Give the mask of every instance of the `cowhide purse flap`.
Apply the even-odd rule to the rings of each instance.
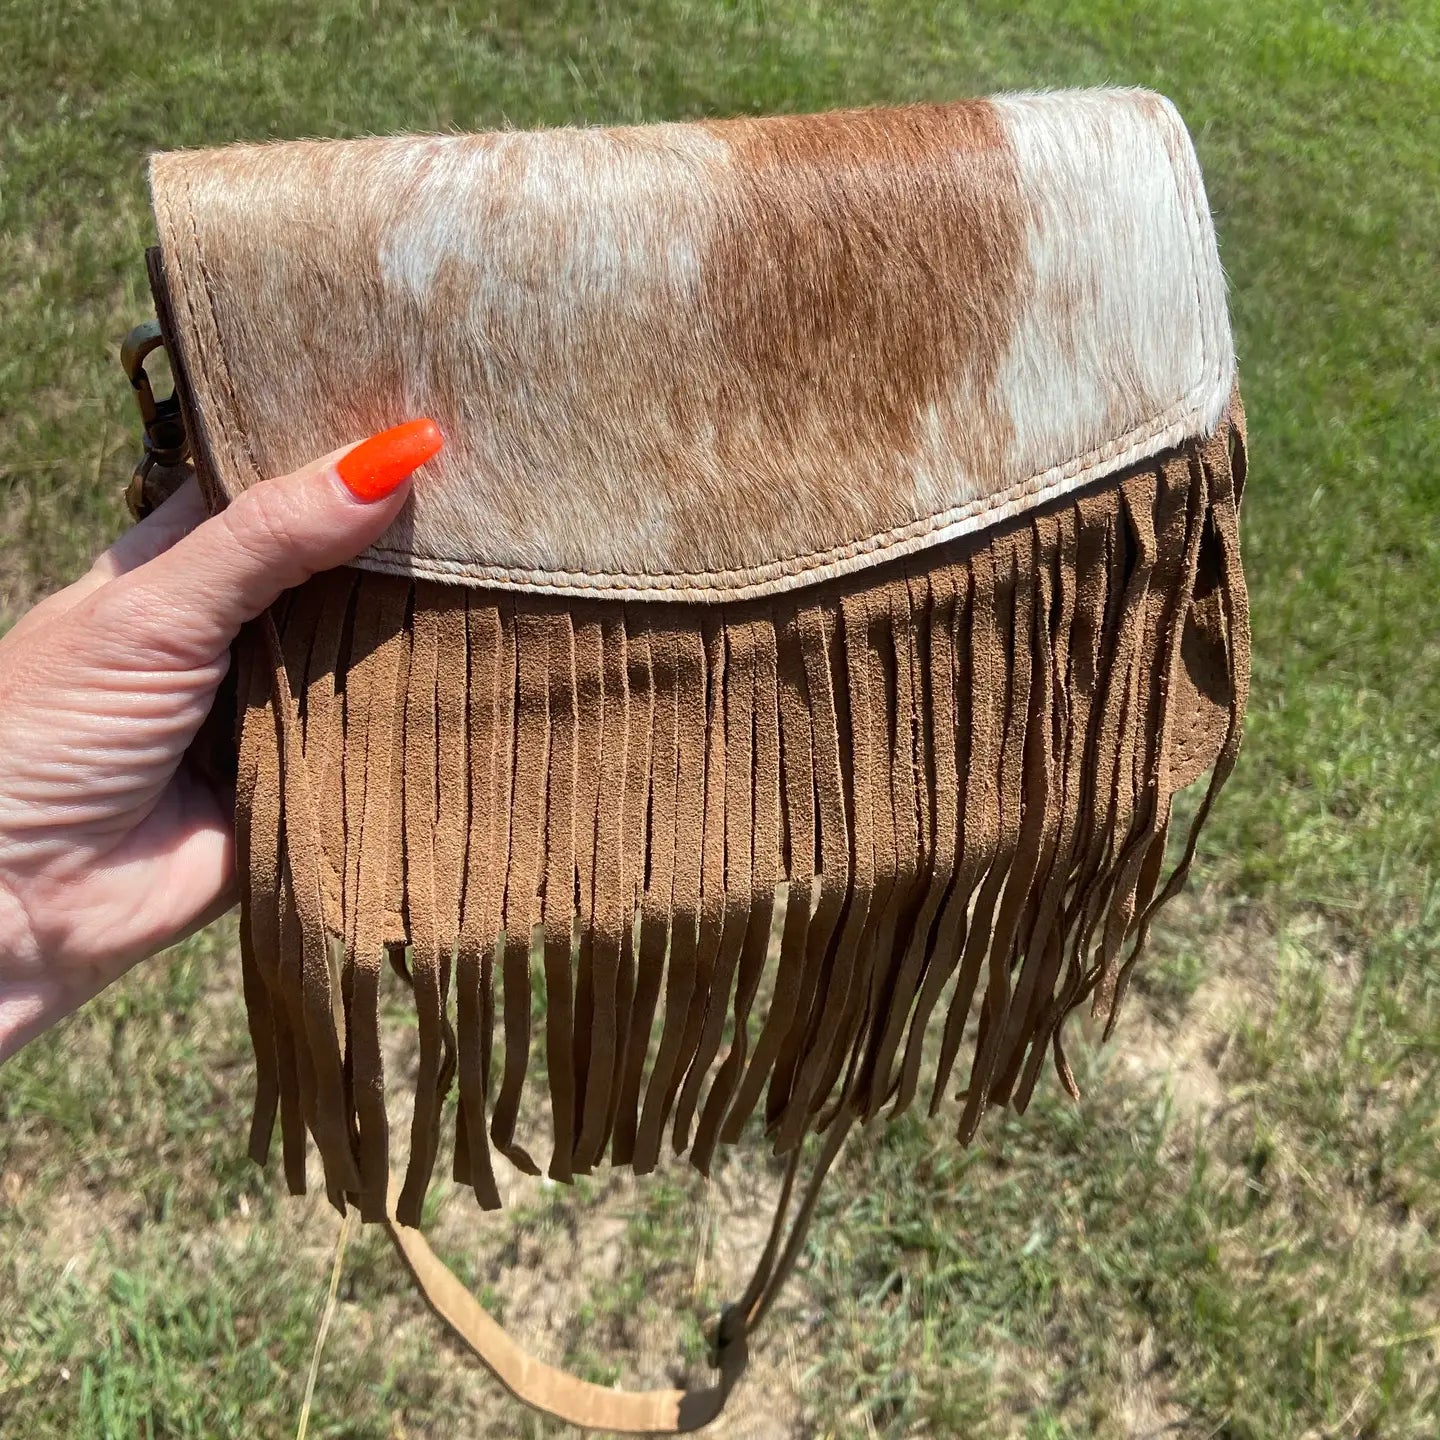
[[[1235,520],[1245,452],[1222,276],[1196,158],[1170,102],[1142,91],[1098,90],[826,115],[603,129],[287,143],[157,155],[151,173],[161,252],[153,273],[202,481],[214,503],[404,418],[434,416],[447,440],[389,533],[345,571],[315,579],[267,617],[242,646],[239,807],[246,990],[260,1078],[252,1150],[263,1159],[278,1111],[290,1184],[303,1188],[305,1133],[319,1145],[332,1198],[386,1222],[438,1308],[519,1396],[572,1420],[617,1429],[690,1429],[716,1414],[743,1360],[745,1337],[795,1260],[815,1188],[721,1327],[722,1380],[711,1391],[618,1397],[521,1359],[434,1263],[413,1229],[440,1146],[442,1099],[458,1087],[454,1175],[498,1205],[495,1155],[537,1171],[516,1126],[532,1053],[532,966],[542,978],[552,1177],[568,1179],[608,1158],[649,1170],[665,1140],[704,1170],[757,1106],[793,1173],[806,1134],[823,1131],[821,1174],[853,1121],[906,1109],[926,1072],[935,1109],[963,1052],[969,1063],[957,1133],[967,1141],[988,1104],[1025,1101],[1051,1049],[1067,1084],[1060,1023],[1088,997],[1112,1017],[1155,911],[1188,870],[1194,837],[1164,878],[1172,795],[1210,769],[1197,826],[1234,761],[1247,684],[1248,630]],[[407,1175],[393,1203],[378,1004],[384,955],[413,986],[420,1041]]]

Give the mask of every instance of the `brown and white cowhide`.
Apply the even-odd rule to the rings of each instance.
[[[721,600],[788,589],[972,532],[1216,427],[1225,411],[1234,368],[1221,271],[1195,153],[1172,105],[1147,91],[1117,90],[1032,95],[823,115],[630,127],[250,145],[156,156],[151,175],[166,277],[187,373],[216,481],[226,494],[412,415],[434,415],[449,442],[396,528],[359,562],[377,570],[569,593]]]

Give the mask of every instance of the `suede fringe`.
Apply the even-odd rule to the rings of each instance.
[[[807,1133],[914,1103],[928,1047],[936,1052],[931,1111],[950,1088],[970,1017],[977,1021],[958,1134],[968,1142],[989,1105],[1028,1103],[1047,1054],[1074,1091],[1061,1040],[1064,1017],[1088,999],[1111,1026],[1156,910],[1184,883],[1199,828],[1235,760],[1248,682],[1248,619],[1235,514],[1244,467],[1239,411],[1218,434],[984,535],[775,600],[712,607],[559,600],[343,571],[314,578],[242,640],[238,808],[245,994],[259,1071],[251,1153],[264,1158],[278,1114],[288,1183],[302,1191],[307,1131],[319,1148],[332,1201],[383,1218],[390,1157],[380,1016],[383,961],[412,988],[419,1044],[400,1221],[415,1225],[441,1146],[445,1096],[458,1086],[453,1172],[489,1208],[499,1204],[492,1156],[538,1171],[515,1134],[535,1040],[544,1047],[552,1141],[547,1173],[565,1181],[609,1159],[646,1172],[667,1144],[705,1171],[758,1107],[778,1152],[794,1152]],[[1175,866],[1164,876],[1173,795],[1210,769],[1210,781]]]

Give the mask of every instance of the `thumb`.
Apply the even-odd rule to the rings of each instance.
[[[192,663],[212,658],[227,648],[243,624],[260,614],[286,590],[349,560],[381,536],[396,517],[408,496],[408,476],[437,453],[444,441],[433,420],[419,419],[383,431],[347,450],[334,452],[294,473],[248,487],[223,512],[201,524],[159,556],[106,586],[100,604],[121,606],[127,631],[138,645],[163,652],[172,661]]]

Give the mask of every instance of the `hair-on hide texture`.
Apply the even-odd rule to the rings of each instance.
[[[246,146],[156,156],[152,185],[180,348],[216,491],[227,494],[414,414],[434,415],[448,442],[399,523],[359,564],[401,574],[575,594],[725,601],[792,589],[982,529],[1216,428],[1225,410],[1234,370],[1221,274],[1195,155],[1173,106],[1148,92],[1096,90],[824,115],[632,127]]]

